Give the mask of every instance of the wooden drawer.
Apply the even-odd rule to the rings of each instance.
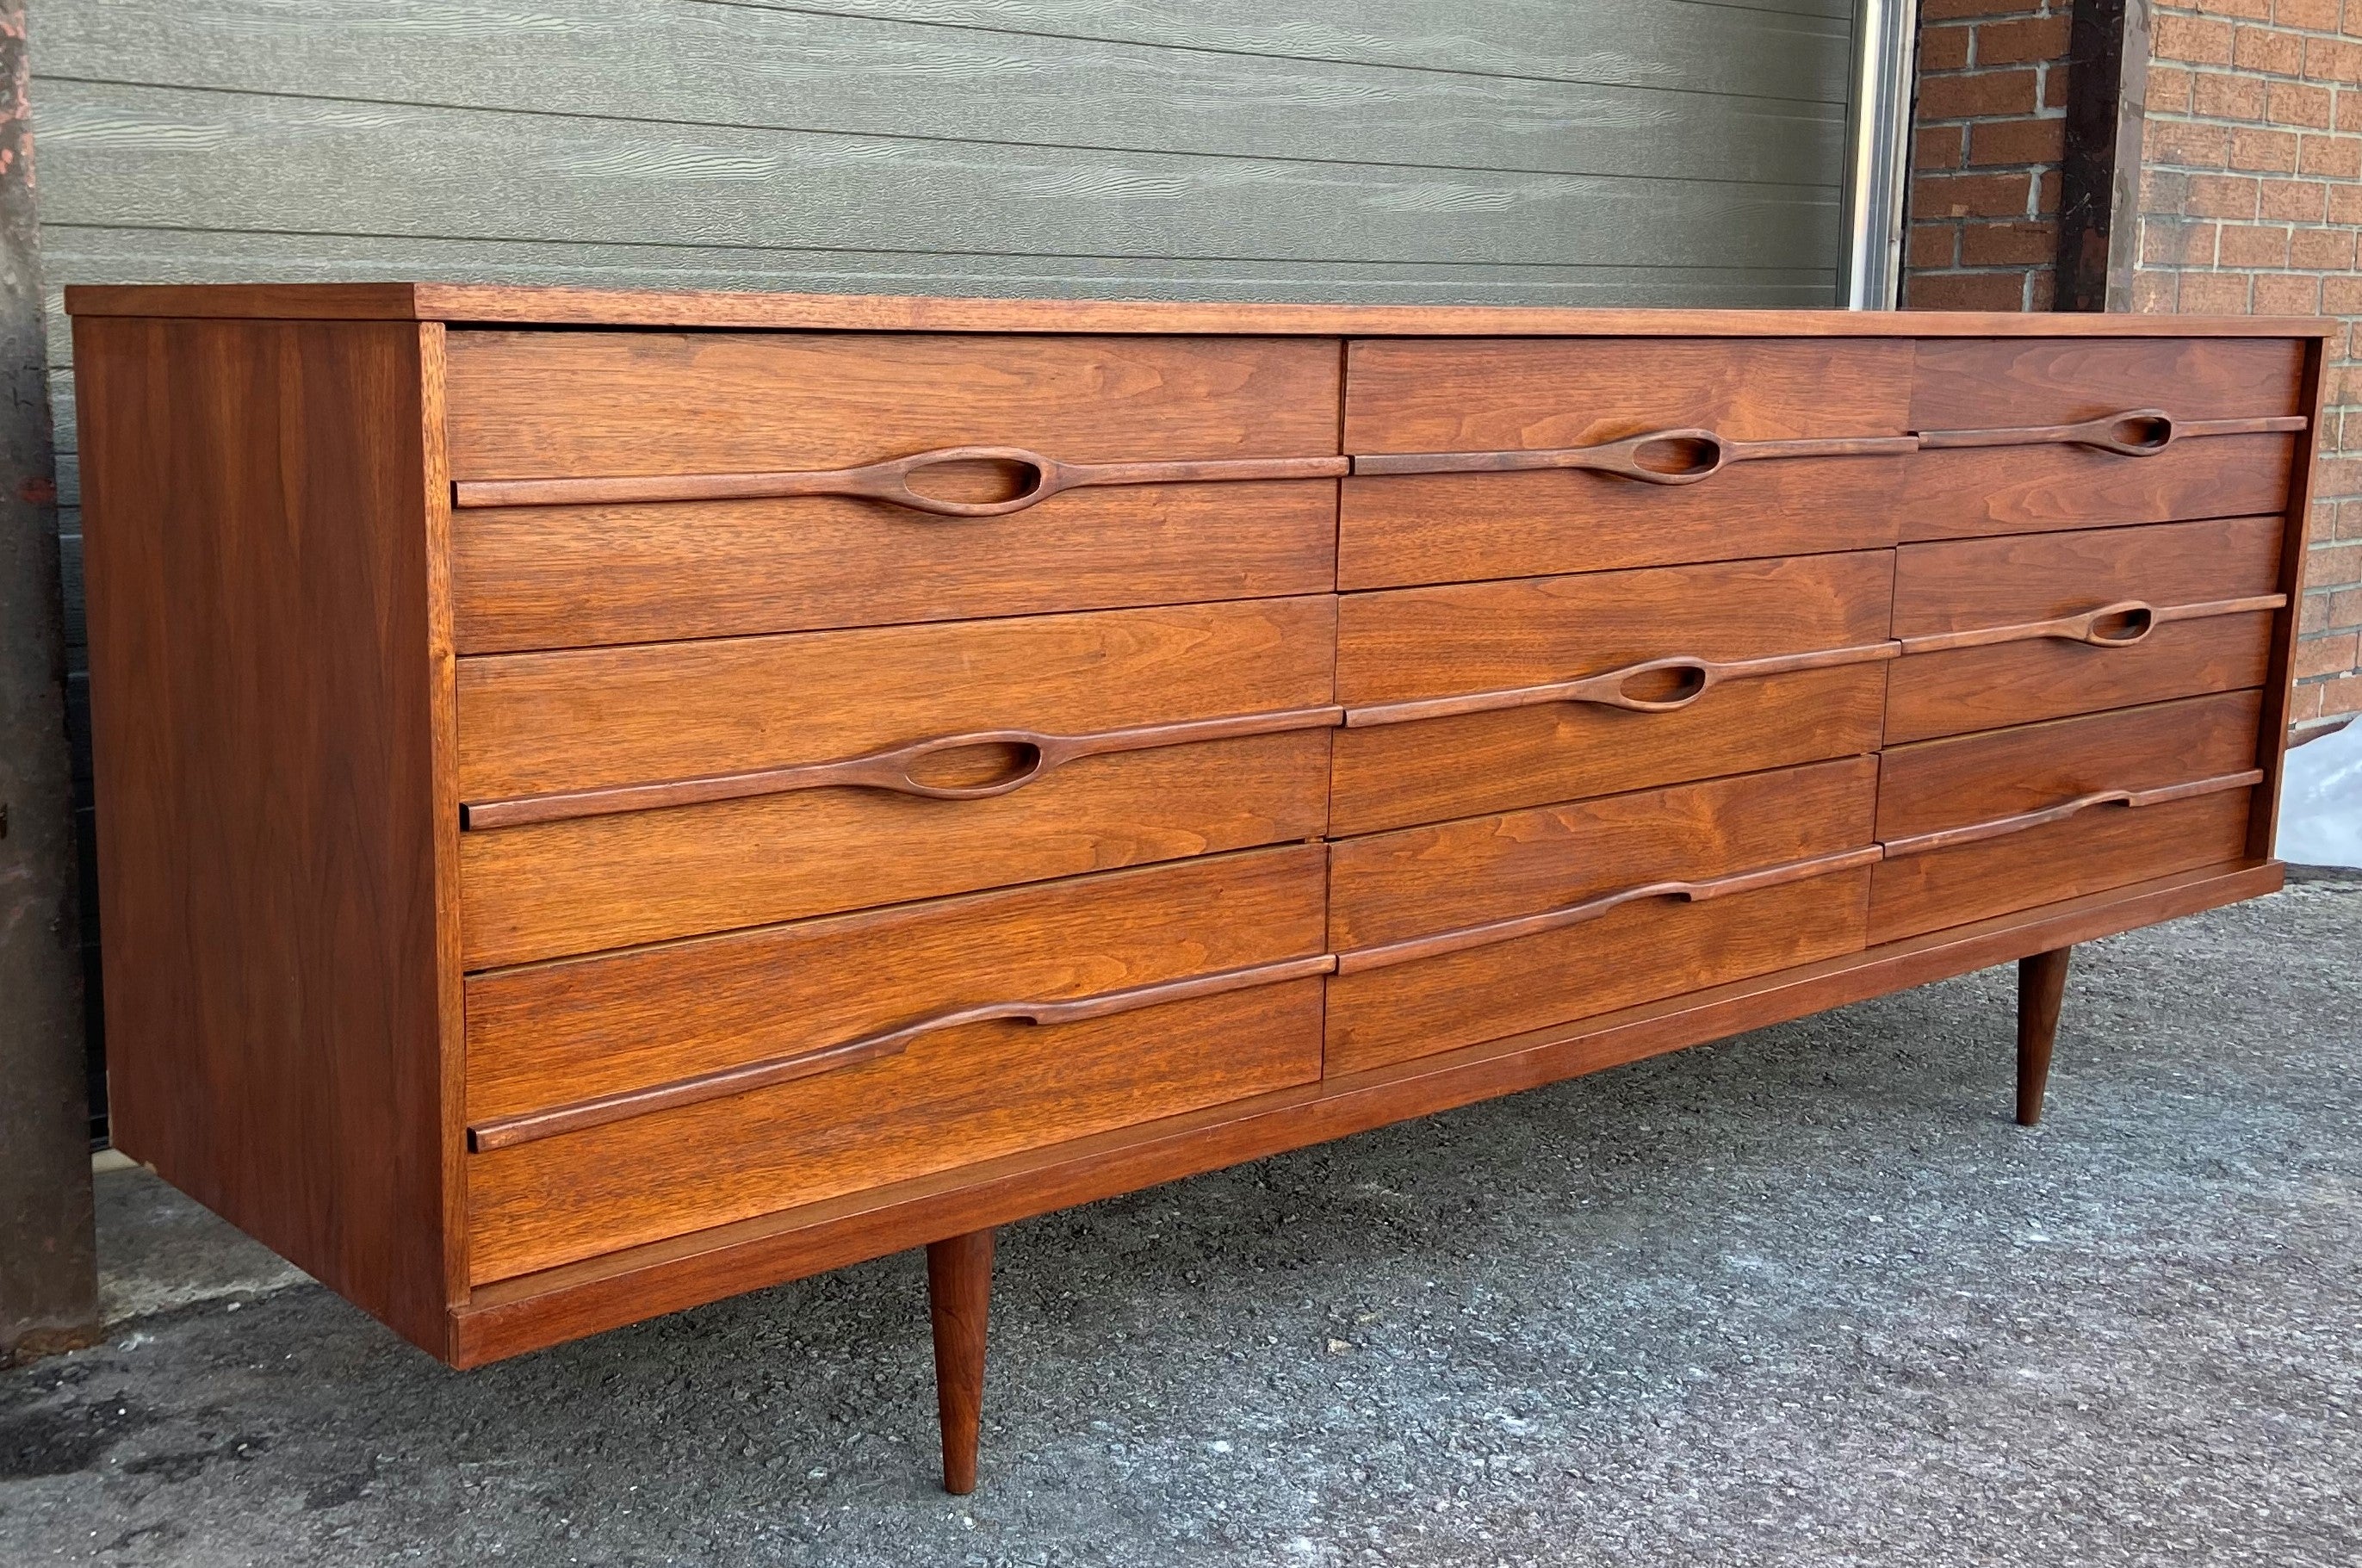
[[[935,800],[869,789],[823,789],[545,823],[462,834],[460,869],[463,962],[471,969],[1319,835],[1324,823],[1330,733],[1323,727],[1084,757],[1015,792],[975,800]]]
[[[452,544],[455,636],[463,653],[823,628],[1327,591],[1333,583],[1339,351],[1322,339],[459,332],[449,337],[448,434],[456,498]],[[1042,460],[949,460],[901,477],[850,471],[962,447],[1017,448]],[[947,515],[921,507],[1014,504],[1039,476],[1043,499],[997,515]]]
[[[1334,601],[1325,597],[461,659],[459,701],[464,948],[471,969],[1319,834],[1326,812]]]
[[[1897,557],[1893,631],[1905,649],[1890,674],[1885,738],[1892,744],[2200,693],[2257,686],[2267,678],[2281,551],[2281,519],[2257,517],[1904,546]],[[2142,607],[2088,620],[2092,612],[2126,604]]]
[[[1881,734],[1893,556],[1876,551],[1348,594],[1341,603],[1337,680],[1349,727],[1335,735],[1330,832],[1353,834],[1874,750]],[[1694,664],[1618,678],[1615,672],[1672,658]],[[1652,712],[1617,704],[1632,700],[1677,705]]]
[[[1356,476],[1345,482],[1340,517],[1340,586],[1359,589],[1849,549],[1892,544],[1903,463],[1899,455],[1787,457],[1731,463],[1695,483],[1661,484],[1578,468],[1378,474],[1364,458],[1403,454],[1560,454],[1661,431],[1708,430],[1730,443],[1842,440],[1898,436],[1904,429],[1910,345],[1873,341],[1405,339],[1349,344],[1344,449],[1356,457]]]
[[[1878,835],[1889,856],[1874,872],[1871,940],[1876,944],[2198,867],[2238,860],[2246,855],[2263,709],[2260,692],[2250,690],[2200,697],[1898,747],[1882,757]]]
[[[751,794],[783,786],[826,787],[867,755],[923,743],[941,749],[905,767],[917,783],[1034,789],[1013,782],[1034,756],[1052,777],[1062,740],[1087,748],[1150,749],[1237,721],[1232,729],[1316,727],[1330,723],[1335,600],[1323,596],[461,658],[458,663],[459,789],[472,824],[490,825],[612,812],[694,795]],[[963,736],[1038,733],[1034,745],[1010,738],[961,745]]]
[[[2301,440],[2301,343],[2287,340],[1927,340],[1916,345],[1909,425],[1926,443],[1910,462],[1903,498],[1902,537],[1922,539],[2280,512]],[[2167,414],[2171,425],[2114,423],[2136,410]],[[2125,440],[2142,450],[2118,453],[2088,444],[2093,435]],[[1950,446],[1959,438],[2001,444]]]
[[[1325,1071],[1332,1076],[1547,1026],[1861,948],[1864,939],[1877,762],[1865,756],[1407,830],[1331,845],[1330,935],[1341,966],[1330,988]]]
[[[477,1283],[1314,1079],[1319,1075],[1324,851],[1306,845],[818,920],[598,958],[539,965],[471,977],[467,993],[471,1272]]]

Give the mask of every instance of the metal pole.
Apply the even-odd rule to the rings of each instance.
[[[1893,309],[1898,301],[1912,112],[1915,99],[1918,0],[1858,0],[1855,9],[1855,83],[1849,119],[1848,167],[1843,198],[1847,253],[1839,284],[1839,303],[1851,309]]]
[[[70,762],[64,724],[62,621],[52,446],[28,98],[28,64],[24,0],[0,0],[0,1364],[88,1342],[98,1331],[89,1124],[83,1053],[83,985]]]

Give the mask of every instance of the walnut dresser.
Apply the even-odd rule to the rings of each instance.
[[[71,290],[85,481],[106,1012],[117,1141],[169,1179],[447,1362],[467,1366],[896,1250],[928,1245],[948,1485],[972,1487],[993,1226],[2006,961],[2021,961],[2018,1117],[2036,1117],[2071,944],[2268,891],[2320,372],[2316,323],[2194,318],[1311,307],[650,294],[394,284]]]

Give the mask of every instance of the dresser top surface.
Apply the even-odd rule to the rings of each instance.
[[[456,325],[955,332],[1359,336],[1450,336],[1939,337],[2327,337],[2340,323],[2308,317],[1964,312],[1720,309],[1638,309],[1069,300],[603,290],[520,285],[423,282],[83,285],[65,289],[66,310],[75,316],[193,317],[438,321]]]

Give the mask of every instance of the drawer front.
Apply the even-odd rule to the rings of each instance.
[[[1875,341],[1481,340],[1362,340],[1349,344],[1344,449],[1357,458],[1423,453],[1523,453],[1585,447],[1668,430],[1705,430],[1733,443],[1896,436],[1904,430],[1910,345]],[[1695,483],[1661,484],[1581,468],[1356,475],[1345,482],[1340,511],[1340,586],[1359,589],[1849,549],[1891,544],[1904,460],[1894,454],[1737,460]]]
[[[935,800],[876,789],[828,788],[467,832],[460,842],[463,962],[472,969],[1317,836],[1324,826],[1330,749],[1327,729],[1288,731],[1080,758],[1013,792],[976,800]]]
[[[1333,586],[1337,480],[1300,481],[1164,485],[1066,492],[1010,517],[957,521],[909,516],[878,502],[838,498],[471,510],[453,518],[454,641],[463,654],[897,624],[1327,591]]]
[[[1904,546],[1897,555],[1893,631],[1905,648],[1890,675],[1886,734],[1892,744],[2200,693],[2257,686],[2267,678],[2280,557],[2281,519],[2260,517]],[[2129,603],[2149,607],[2150,630],[2136,611],[2112,615],[2087,628],[2076,620],[2094,611]]]
[[[1073,463],[1334,455],[1340,368],[1334,339],[865,334],[471,331],[448,336],[447,391],[450,470],[456,481],[824,470],[965,446],[1014,446]]]
[[[1332,584],[1340,359],[1335,342],[1312,339],[979,337],[922,335],[454,333],[450,339],[448,431],[458,503],[453,524],[454,630],[460,650],[480,652],[799,630],[1327,591]],[[944,461],[900,477],[859,474],[871,466],[975,447],[1035,455]],[[945,515],[925,505],[1019,505],[994,515]]]
[[[1543,1027],[1858,949],[1864,942],[1877,762],[1870,757],[1850,759],[1407,830],[1331,846],[1330,936],[1340,958],[1328,1009],[1326,1072],[1334,1075]]]
[[[767,787],[752,771],[796,769],[806,788],[844,775],[855,760],[887,749],[941,743],[941,750],[909,766],[915,780],[972,785],[1018,779],[1027,760],[1054,761],[1021,743],[958,744],[962,735],[1027,731],[1102,745],[1155,745],[1162,728],[1229,717],[1320,723],[1332,694],[1334,600],[1316,597],[461,658],[458,677],[460,791],[474,821],[530,818],[535,812],[614,811],[690,780],[736,774],[747,791]],[[588,800],[546,800],[579,791]]]
[[[2263,713],[2261,693],[2247,690],[1896,747],[1882,757],[1878,835],[1889,851],[1873,878],[1871,941],[1881,943],[2194,867],[2240,859],[2246,852]]]
[[[694,1101],[701,1080],[788,1063],[918,1020],[986,1004],[1098,997],[1325,952],[1325,850],[1299,844],[780,924],[625,952],[480,973],[467,980],[467,1112],[476,1147],[498,1148]]]
[[[1341,603],[1337,679],[1349,726],[1335,735],[1330,831],[1353,834],[1875,750],[1882,727],[1893,556],[1878,551],[1395,591],[1347,596]],[[1616,672],[1671,658],[1696,663],[1617,679]],[[1674,706],[1652,712],[1618,705],[1632,699]]]
[[[1903,499],[1903,538],[1924,539],[2279,512],[2285,504],[2293,462],[2302,448],[2301,432],[2301,344],[2286,340],[2038,340],[1928,341],[1916,345],[1909,425],[1929,444],[1912,458]],[[2160,449],[2134,455],[2094,447],[2082,438],[2092,434],[2135,436],[2134,446],[2152,444],[2165,428],[2068,430],[2137,411],[2162,413],[2171,420],[2171,436]],[[2000,445],[1944,446],[1961,431]],[[2279,431],[2242,429],[2254,422],[2277,420]]]
[[[470,986],[470,1269],[479,1283],[1068,1140],[1317,1079],[1320,1065],[1320,849],[1295,848],[835,919],[624,956],[480,977]],[[955,1018],[999,1003],[1040,1018]],[[547,1107],[553,1092],[570,1096],[540,1121],[498,1108]]]

